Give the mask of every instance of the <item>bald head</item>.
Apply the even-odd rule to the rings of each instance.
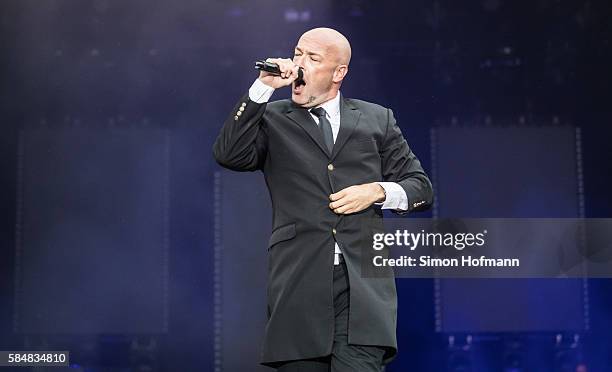
[[[338,64],[349,65],[351,57],[351,47],[347,38],[339,32],[333,29],[320,27],[322,28],[315,28],[308,31],[303,34],[298,42],[303,40],[307,40],[315,42],[325,48],[328,56],[335,59]]]
[[[348,71],[348,67],[351,57],[351,47],[346,37],[337,31],[329,28],[315,28],[304,33],[300,38],[295,48],[293,62],[303,70],[303,79],[293,84],[292,100],[297,104],[303,107],[315,107],[337,96],[340,87]]]

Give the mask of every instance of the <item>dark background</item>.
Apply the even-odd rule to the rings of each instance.
[[[0,239],[0,350],[27,350],[45,343],[45,335],[14,333],[15,257],[18,196],[19,133],[23,129],[63,130],[73,128],[166,130],[169,140],[168,330],[163,336],[134,338],[118,333],[81,335],[52,341],[74,349],[74,362],[93,370],[134,370],[148,363],[155,369],[177,371],[214,371],[214,304],[213,297],[214,189],[213,172],[219,169],[211,157],[211,146],[226,115],[256,77],[251,65],[256,58],[291,56],[296,39],[306,30],[318,26],[336,27],[352,42],[353,58],[342,94],[392,107],[406,138],[426,169],[430,170],[430,128],[442,125],[569,125],[581,127],[586,217],[609,217],[611,213],[612,110],[610,88],[612,81],[612,6],[606,1],[533,0],[429,1],[208,1],[6,0],[0,6]],[[398,329],[402,354],[388,371],[445,371],[446,340],[434,332],[432,284],[430,280],[397,281],[401,301],[418,299],[400,319]],[[612,371],[612,284],[607,280],[590,280],[591,330],[584,335],[583,361],[595,371]],[[91,145],[93,164],[104,162],[105,152]],[[503,346],[493,346],[486,354],[492,357],[504,354]],[[274,98],[287,98],[289,91],[278,91]],[[532,341],[546,349],[546,341]]]

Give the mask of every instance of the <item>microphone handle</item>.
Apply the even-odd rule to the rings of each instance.
[[[279,76],[281,72],[280,71],[279,66],[275,63],[269,62],[262,60],[260,60],[255,62],[255,69],[263,71],[265,71],[274,75]],[[298,68],[298,76],[297,80],[303,80],[303,72],[302,68]]]

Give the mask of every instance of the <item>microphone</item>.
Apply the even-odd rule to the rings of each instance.
[[[255,69],[268,72],[276,76],[280,76],[281,72],[278,65],[276,63],[268,62],[264,60],[259,60],[255,62]],[[303,81],[303,71],[301,67],[298,70],[298,77],[295,81]]]

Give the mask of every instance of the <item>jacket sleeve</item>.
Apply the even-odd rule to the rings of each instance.
[[[424,171],[419,160],[409,147],[398,126],[391,110],[387,108],[387,125],[385,137],[381,148],[382,168],[382,172],[384,181],[395,182],[399,184],[404,190],[408,199],[408,211],[396,213],[400,214],[415,211],[420,211],[428,209],[433,204],[433,190],[432,185],[427,175]]]
[[[225,121],[221,130],[213,146],[213,155],[216,161],[222,166],[229,169],[239,171],[254,171],[258,169],[262,169],[267,155],[267,138],[266,129],[263,117],[267,103],[258,104],[250,100],[248,94],[245,94],[235,106],[233,110]]]

